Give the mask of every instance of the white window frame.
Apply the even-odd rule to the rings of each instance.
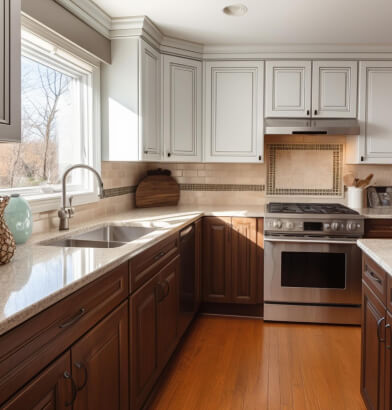
[[[22,19],[22,55],[33,60],[44,63],[50,67],[81,80],[81,90],[83,94],[83,103],[82,108],[86,110],[81,126],[81,133],[84,143],[84,148],[85,163],[93,167],[100,173],[101,169],[100,89],[100,61],[85,51],[39,23],[23,14]],[[33,213],[50,211],[61,208],[61,185],[51,186],[49,190],[44,187],[26,187],[7,189],[0,189],[0,195],[9,195],[13,193],[19,193],[30,203]],[[81,205],[98,201],[98,189],[95,176],[91,173],[86,173],[87,181],[87,187],[81,186],[67,186],[67,192],[73,196],[73,205]]]

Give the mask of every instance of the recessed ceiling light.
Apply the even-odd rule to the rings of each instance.
[[[241,4],[236,4],[234,5],[230,5],[223,8],[223,12],[227,15],[232,16],[243,16],[247,13],[248,9],[245,5]]]

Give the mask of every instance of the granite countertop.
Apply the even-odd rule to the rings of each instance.
[[[392,219],[392,207],[381,207],[379,208],[367,208],[357,209],[358,212],[367,219]]]
[[[56,231],[33,236],[25,245],[18,246],[14,258],[9,264],[0,266],[0,335],[8,331],[116,267],[161,240],[201,217],[206,216],[264,217],[264,206],[258,206],[179,206],[160,208],[137,209],[108,218],[102,218],[85,224],[73,225],[71,220],[71,229],[65,233]],[[41,245],[41,242],[53,239],[58,239],[68,236],[73,233],[80,233],[98,227],[110,224],[133,225],[151,227],[155,227],[155,230],[140,238],[119,248],[105,249],[79,248],[67,248]]]
[[[392,276],[392,239],[361,239],[357,241],[357,244],[362,251],[372,259],[388,273]]]

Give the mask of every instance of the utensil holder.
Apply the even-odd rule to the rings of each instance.
[[[351,208],[358,209],[363,207],[363,188],[353,187],[348,187],[347,196],[347,206]]]

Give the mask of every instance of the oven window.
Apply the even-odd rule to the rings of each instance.
[[[321,288],[326,288],[345,289],[346,269],[346,257],[345,253],[328,253],[306,252],[282,252],[281,257],[281,285],[288,287]]]

